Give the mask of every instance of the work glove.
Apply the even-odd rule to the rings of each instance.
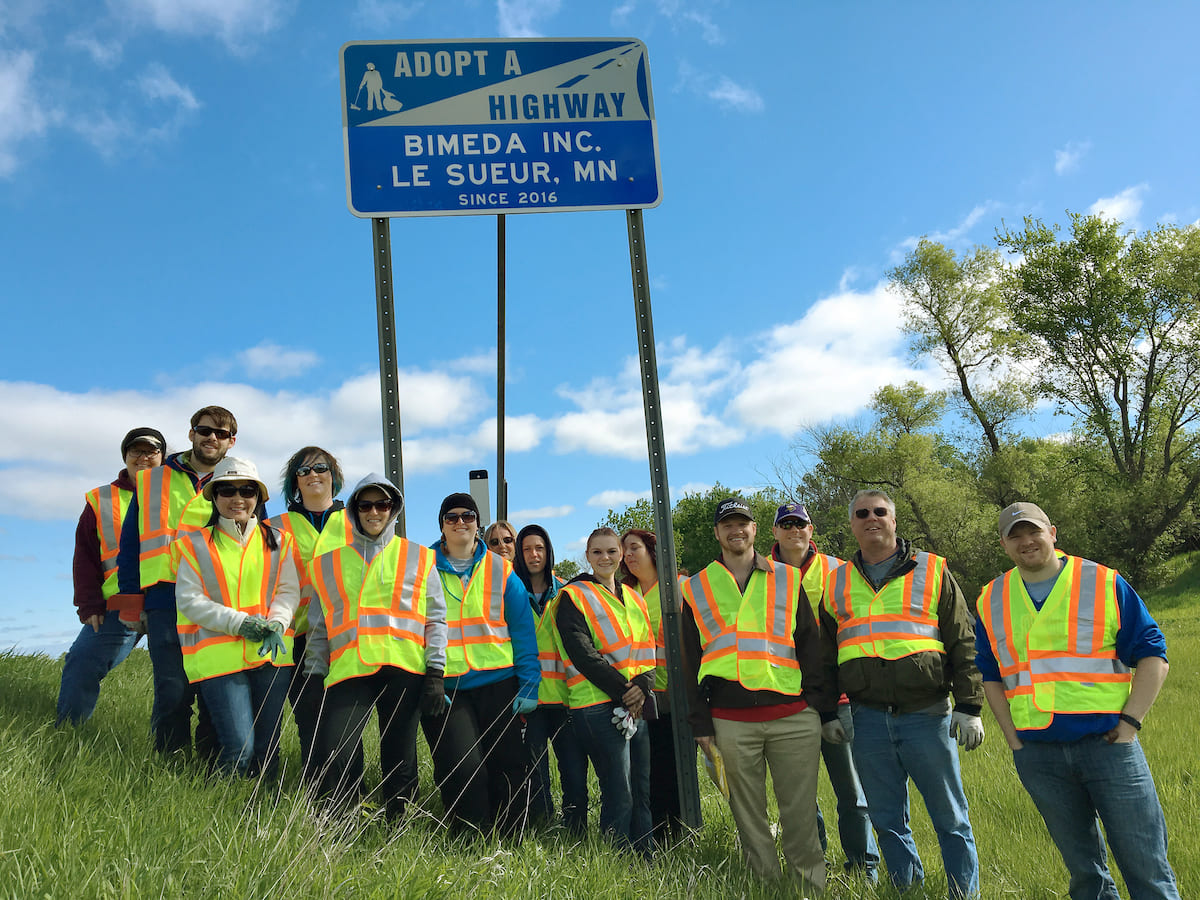
[[[265,618],[260,615],[250,615],[243,621],[238,630],[238,635],[249,641],[262,641],[266,634],[268,629],[268,624]]]
[[[626,741],[630,741],[637,732],[638,724],[636,719],[622,706],[618,706],[614,708],[611,720],[618,732],[623,736]]]
[[[538,701],[535,699],[531,699],[518,696],[514,700],[512,706],[512,713],[514,716],[525,715],[535,712],[538,706]]]
[[[258,653],[259,657],[264,657],[269,651],[271,658],[271,663],[275,662],[279,654],[287,655],[287,649],[282,636],[283,624],[276,622],[268,624],[262,639],[262,643]]]
[[[835,719],[828,722],[823,723],[821,727],[821,732],[822,740],[831,744],[840,745],[845,744],[849,742],[849,738],[841,721]]]
[[[428,670],[425,674],[420,701],[420,707],[422,715],[437,717],[443,715],[450,704],[449,698],[445,696],[443,670]]]
[[[955,711],[951,715],[950,736],[957,739],[958,743],[968,751],[974,750],[981,745],[984,739],[984,728],[981,717],[963,712]]]

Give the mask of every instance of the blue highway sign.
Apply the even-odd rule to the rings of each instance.
[[[646,47],[641,41],[626,38],[500,39],[346,43],[340,51],[348,209],[359,217],[466,215],[654,207],[661,201],[661,174]]]

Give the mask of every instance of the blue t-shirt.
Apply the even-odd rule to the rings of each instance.
[[[1116,654],[1125,665],[1134,668],[1139,660],[1149,657],[1167,658],[1165,638],[1157,623],[1150,615],[1143,601],[1121,575],[1117,574],[1115,581],[1118,608],[1121,623],[1116,636]],[[1017,733],[1022,741],[1069,742],[1091,735],[1104,733],[1116,727],[1119,720],[1118,714],[1104,713],[1055,713],[1046,729],[1018,729]],[[977,616],[975,633],[976,645],[976,664],[985,682],[1002,682],[998,663],[992,649],[991,642],[983,623]],[[1040,610],[1056,581],[1057,577],[1039,582],[1024,584],[1036,609]]]

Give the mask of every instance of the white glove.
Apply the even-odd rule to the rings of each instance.
[[[968,751],[974,750],[981,745],[984,739],[984,728],[981,717],[961,712],[954,711],[951,718],[950,731],[950,736],[957,739],[958,743]]]
[[[614,708],[611,720],[618,732],[628,741],[632,739],[638,728],[638,723],[623,706],[618,706]]]
[[[842,723],[838,719],[833,720],[822,724],[821,729],[821,734],[822,740],[832,744],[839,745],[848,743],[849,739]]]

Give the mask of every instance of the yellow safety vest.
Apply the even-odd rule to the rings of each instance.
[[[102,597],[106,600],[118,593],[117,572],[117,559],[123,521],[133,495],[132,491],[109,484],[90,490],[85,497],[95,516],[100,547],[100,558],[103,574],[103,580],[101,588]]]
[[[802,584],[815,616],[818,616],[823,602],[826,581],[829,573],[844,563],[841,559],[833,556],[816,552],[810,562],[807,569],[803,571]]]
[[[827,575],[825,589],[825,606],[838,622],[838,665],[861,657],[897,659],[925,652],[945,653],[938,623],[938,605],[942,580],[946,562],[944,558],[925,552],[916,554],[916,566],[903,577],[890,579],[878,593],[851,562],[843,563]]]
[[[345,679],[372,674],[383,666],[397,667],[416,674],[424,674],[428,587],[435,568],[434,551],[396,535],[368,564],[354,546],[342,546],[316,556],[310,565],[310,577],[324,614],[329,643],[329,671],[324,682],[327,688]]]
[[[290,536],[279,534],[279,550],[268,551],[257,524],[245,546],[218,528],[214,537],[212,528],[192,530],[180,534],[175,543],[181,564],[189,565],[199,577],[205,596],[226,606],[253,615],[267,616],[278,586],[284,562],[295,553]],[[271,657],[258,657],[259,643],[248,641],[240,636],[205,629],[177,611],[177,626],[185,671],[191,683],[272,663]],[[285,655],[276,658],[274,666],[289,666],[293,664],[291,635],[284,634]]]
[[[136,480],[139,522],[140,552],[139,562],[141,587],[145,589],[159,582],[174,582],[177,559],[173,562],[169,547],[177,532],[186,527],[203,528],[208,522],[212,513],[212,504],[198,493],[188,474],[164,465],[139,471]]]
[[[628,681],[654,668],[655,646],[645,601],[637,591],[626,585],[617,584],[622,596],[620,600],[604,586],[591,581],[578,581],[564,586],[555,603],[571,602],[586,618],[596,651]],[[562,644],[561,636],[555,627],[556,640],[566,671],[570,708],[575,709],[613,702],[606,693],[587,679],[572,663]]]
[[[752,571],[744,595],[731,571],[722,563],[714,561],[698,574],[685,580],[682,586],[683,600],[691,607],[703,647],[698,681],[710,676],[736,682],[748,690],[766,690],[799,697],[802,687],[802,680],[794,642],[796,608],[801,582],[799,570],[771,560],[772,569],[769,573],[756,568]]]
[[[566,668],[558,648],[555,619],[558,608],[558,593],[548,599],[544,609],[537,621],[536,637],[541,678],[539,685],[538,698],[539,704],[550,705],[566,705],[569,699]]]
[[[654,586],[645,594],[644,599],[652,631],[655,637],[655,676],[654,691],[663,691],[667,689],[668,677],[665,637],[663,626],[663,620],[658,581]]]
[[[1132,672],[1116,655],[1116,636],[1121,624],[1116,587],[1117,571],[1086,559],[1065,556],[1065,564],[1040,611],[1034,605],[1016,568],[984,586],[976,606],[999,666],[1014,725],[1023,731],[1048,728],[1055,713],[1119,713],[1130,695]]]
[[[286,512],[276,517],[271,517],[268,522],[293,537],[298,558],[297,567],[300,574],[301,599],[293,621],[293,631],[298,636],[307,634],[309,628],[308,613],[309,603],[313,593],[311,578],[308,569],[317,552],[318,541],[328,533],[329,538],[321,543],[321,552],[327,552],[350,543],[352,539],[351,525],[344,509],[333,511],[326,519],[322,531],[317,531],[308,517],[299,512]]]
[[[491,670],[513,666],[513,650],[504,611],[504,592],[508,579],[513,573],[512,563],[497,554],[485,552],[469,576],[465,591],[461,577],[456,573],[439,570],[447,609],[448,642],[445,677],[458,677],[470,671]]]

